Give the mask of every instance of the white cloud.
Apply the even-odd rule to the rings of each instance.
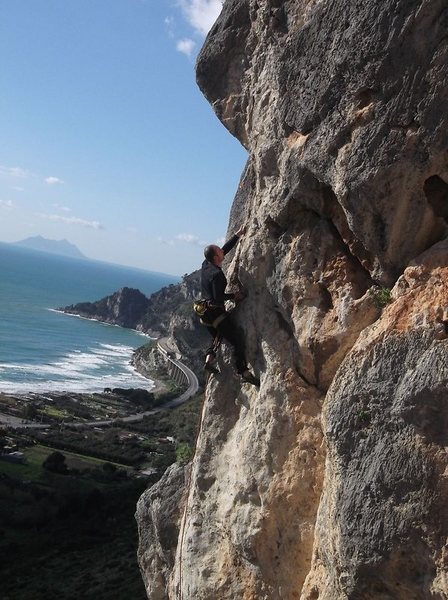
[[[101,230],[105,228],[97,221],[90,221],[76,217],[67,217],[60,215],[55,215],[41,214],[40,216],[49,220],[57,222],[62,222],[67,224],[78,225],[86,227],[95,229],[96,230]]]
[[[16,186],[13,186],[12,189],[19,192],[23,192],[26,190],[22,187]]]
[[[164,21],[168,35],[171,38],[175,37],[174,36],[174,18],[172,17],[166,17],[164,20]]]
[[[205,242],[199,239],[198,236],[191,234],[186,233],[182,233],[175,236],[176,240],[191,244],[200,246],[204,246]]]
[[[170,245],[170,246],[174,245],[174,241],[172,240],[167,240],[160,236],[158,236],[157,239],[158,242],[166,245]]]
[[[126,229],[129,233],[136,234],[138,231],[136,227],[130,226],[126,228]]]
[[[179,39],[176,45],[176,49],[180,52],[184,54],[189,57],[191,56],[196,44],[192,39],[189,38]]]
[[[71,212],[71,208],[57,204],[56,202],[54,205],[53,203],[53,207],[63,212]]]
[[[2,165],[0,165],[0,175],[4,175],[16,178],[20,178],[25,179],[29,177],[30,173],[20,167],[9,167]]]
[[[160,236],[156,238],[158,242],[163,244],[172,246],[180,242],[202,247],[207,244],[197,236],[193,234],[187,233],[181,233],[176,235],[173,239],[166,239]]]
[[[12,209],[14,206],[11,200],[0,200],[0,207],[8,210]]]
[[[197,243],[198,241],[198,237],[192,234],[182,233],[175,236],[175,239],[189,243]]]
[[[53,176],[50,176],[44,179],[45,183],[46,183],[49,185],[53,185],[64,184],[64,181],[58,178]]]
[[[179,0],[179,4],[186,19],[195,30],[195,31],[204,36],[208,33],[214,23],[222,10],[222,0]]]

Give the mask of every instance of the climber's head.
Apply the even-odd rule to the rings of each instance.
[[[218,246],[214,245],[207,245],[204,250],[204,255],[207,261],[217,266],[221,266],[224,258],[224,253],[222,249]]]

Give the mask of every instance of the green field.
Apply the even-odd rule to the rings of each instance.
[[[42,464],[48,456],[55,451],[55,449],[38,444],[23,450],[27,463],[23,464],[9,463],[0,459],[0,472],[10,476],[16,477],[22,480],[38,481],[41,477],[43,471]],[[77,469],[80,471],[101,467],[106,461],[70,452],[64,450],[62,453],[66,458],[66,463],[69,469]],[[116,463],[112,463],[118,468],[129,470],[129,467]]]

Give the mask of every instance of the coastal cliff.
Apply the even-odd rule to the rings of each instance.
[[[135,328],[147,311],[149,304],[148,298],[137,289],[124,287],[113,294],[94,302],[84,302],[57,309],[67,314],[80,316],[84,318],[94,319],[103,322],[129,328]]]
[[[243,221],[249,225],[226,272],[230,282],[238,278],[249,293],[237,316],[246,334],[248,359],[262,382],[259,389],[241,383],[232,371],[228,350],[220,357],[222,374],[208,383],[195,456],[182,486],[180,472],[167,473],[166,487],[149,490],[139,502],[140,564],[149,599],[216,600],[419,600],[448,598],[447,535],[448,316],[448,156],[447,152],[448,8],[444,0],[375,1],[227,0],[197,60],[197,81],[221,121],[250,154],[231,212],[229,231]],[[171,536],[165,535],[154,513],[165,510],[172,520]],[[177,487],[176,504],[167,492],[171,476]]]
[[[196,271],[192,273],[184,275],[179,283],[166,286],[147,297],[137,289],[123,288],[113,294],[95,302],[84,302],[57,309],[66,313],[138,330],[156,338],[163,336],[170,338],[170,345],[178,350],[182,356],[185,363],[195,370],[202,372],[203,354],[205,349],[209,343],[209,336],[199,322],[192,309],[192,303],[195,299],[200,297],[200,272]]]

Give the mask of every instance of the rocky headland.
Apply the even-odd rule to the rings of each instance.
[[[111,295],[94,302],[84,302],[59,308],[61,312],[133,329],[145,333],[154,338],[166,337],[175,351],[182,355],[182,359],[189,367],[201,373],[204,350],[209,343],[209,336],[192,310],[193,300],[200,297],[200,272],[196,271],[188,275],[184,275],[180,283],[166,286],[147,297],[139,290],[125,287]],[[153,357],[138,352],[134,357],[134,364],[141,373],[147,375],[153,368],[157,370],[160,366],[156,352]]]
[[[113,294],[94,302],[84,302],[59,308],[58,310],[67,314],[75,315],[108,323],[130,328],[135,328],[145,313],[149,305],[149,301],[147,297],[138,290],[126,287],[124,287]]]
[[[246,221],[249,227],[226,270],[229,281],[239,278],[249,293],[239,310],[239,320],[246,333],[248,357],[262,384],[259,389],[240,383],[229,366],[227,350],[221,359],[222,377],[209,381],[195,456],[187,475],[175,468],[141,498],[137,512],[140,534],[139,561],[150,600],[440,600],[448,598],[447,547],[448,301],[448,141],[448,8],[445,0],[371,1],[226,0],[221,14],[209,35],[197,61],[197,81],[221,121],[250,154],[231,212],[229,230]]]

